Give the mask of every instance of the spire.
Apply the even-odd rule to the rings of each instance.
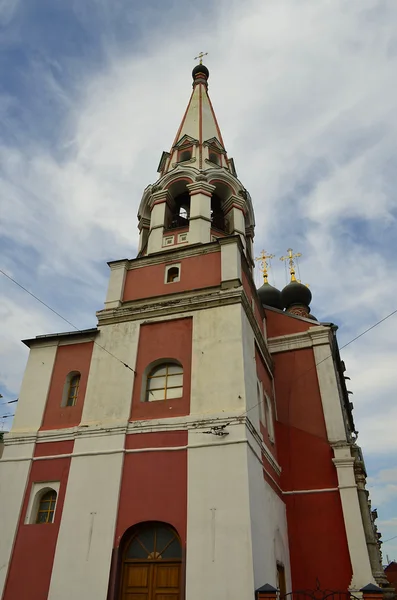
[[[209,69],[202,63],[202,59],[207,53],[200,53],[196,58],[201,62],[192,70],[193,88],[188,105],[176,134],[170,153],[163,152],[159,165],[158,172],[164,175],[181,163],[193,166],[197,169],[204,171],[219,166],[227,169],[232,175],[236,176],[233,159],[228,159],[221,133],[208,92]]]

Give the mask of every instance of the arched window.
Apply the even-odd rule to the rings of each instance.
[[[63,396],[61,405],[63,406],[70,407],[74,406],[77,402],[79,387],[80,383],[81,375],[78,371],[72,371],[67,375],[64,387]]]
[[[183,397],[183,370],[182,366],[176,363],[166,362],[168,363],[162,363],[151,369],[147,377],[146,386],[145,400],[149,402],[154,401],[166,400]]]
[[[187,227],[189,223],[190,213],[190,195],[187,190],[177,195],[174,199],[174,209],[171,216],[171,223],[170,228]]]
[[[42,495],[39,502],[36,519],[36,524],[48,523],[52,523],[54,515],[56,501],[57,497],[57,493],[53,490],[49,490]]]
[[[210,150],[209,153],[209,160],[213,163],[217,165],[219,165],[221,164],[221,160],[220,155],[216,152],[212,150]]]
[[[180,280],[180,272],[179,267],[175,266],[174,267],[170,267],[167,271],[167,277],[166,281],[167,283],[171,283],[176,282]]]
[[[266,426],[268,433],[269,440],[274,443],[274,434],[273,415],[270,398],[267,394],[265,394],[264,401],[265,414]]]
[[[154,600],[159,597],[180,600],[181,596],[181,586],[182,549],[178,535],[172,527],[163,523],[143,523],[134,530],[132,537],[128,538],[123,555],[121,581],[120,599],[125,600],[133,598],[144,598],[148,600]]]
[[[222,201],[220,197],[215,194],[213,194],[211,198],[211,218],[212,226],[222,231],[225,231],[225,219],[222,207]]]
[[[179,151],[178,158],[178,162],[181,162],[189,160],[192,158],[192,147],[185,147]]]

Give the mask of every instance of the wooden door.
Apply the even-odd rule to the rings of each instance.
[[[156,523],[144,523],[134,529],[131,537],[126,545],[123,554],[123,564],[121,580],[120,600],[181,600],[181,580],[182,550],[180,540],[175,530],[167,524],[155,522]]]
[[[164,563],[160,561],[152,562],[133,562],[125,563],[122,590],[122,600],[180,600],[180,590],[181,564],[174,562]]]

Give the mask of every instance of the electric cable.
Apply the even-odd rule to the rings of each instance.
[[[0,272],[11,281],[35,299],[67,323],[79,332],[85,333],[83,332],[85,331],[80,329],[54,309],[22,285],[17,281],[10,276],[1,269],[0,268]],[[126,363],[120,359],[100,344],[97,341],[93,340],[94,344],[95,344],[110,355],[135,374],[136,374],[136,371]]]

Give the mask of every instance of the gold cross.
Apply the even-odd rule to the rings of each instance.
[[[273,254],[267,254],[264,249],[263,251],[262,249],[260,256],[254,260],[261,261],[260,269],[263,273],[264,283],[268,283],[268,258],[269,260],[275,257],[275,255]]]
[[[295,266],[294,259],[299,257],[302,256],[301,253],[297,253],[293,254],[293,251],[290,247],[287,251],[289,255],[282,257],[280,257],[280,260],[284,261],[288,260],[289,262],[289,266],[291,278],[291,282],[296,281],[297,281],[295,275]]]
[[[196,56],[194,60],[198,60],[200,61],[199,64],[202,64],[202,60],[204,56],[208,55],[208,52],[204,53],[202,52],[201,51],[197,57]]]

